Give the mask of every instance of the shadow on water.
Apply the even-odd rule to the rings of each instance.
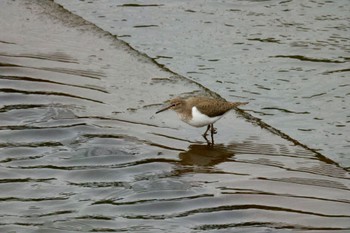
[[[31,10],[17,1],[9,1],[0,8],[0,17],[11,17],[19,26],[0,24],[0,30],[8,32],[0,35],[0,64],[0,68],[0,232],[169,232],[258,232],[321,231],[350,230],[350,178],[347,171],[331,161],[324,160],[312,151],[283,138],[278,134],[252,124],[245,118],[231,114],[218,122],[217,144],[211,146],[205,145],[196,129],[183,127],[173,113],[164,113],[163,118],[155,118],[154,113],[162,101],[180,93],[207,93],[200,86],[163,70],[152,62],[94,26],[78,19],[51,2],[30,3]],[[71,23],[66,26],[55,20],[62,18]],[[40,14],[39,20],[34,12],[45,12],[50,14]],[[26,31],[17,31],[24,26]]]
[[[191,144],[185,152],[180,152],[179,157],[181,160],[180,164],[184,165],[188,165],[209,166],[213,166],[226,161],[230,157],[234,156],[233,150],[221,144],[210,145],[202,144]]]

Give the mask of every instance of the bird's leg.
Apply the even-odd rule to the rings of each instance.
[[[211,132],[211,139],[212,143],[211,141],[212,145],[214,145],[214,134],[218,133],[217,132],[213,125],[214,124],[210,124]]]
[[[210,127],[210,125],[208,125],[206,131],[202,134],[204,135],[202,135],[205,139],[208,134],[206,133],[209,131]]]
[[[208,144],[209,146],[210,143],[206,136],[209,135],[207,133],[211,127],[209,124],[206,130],[203,135],[202,135]]]

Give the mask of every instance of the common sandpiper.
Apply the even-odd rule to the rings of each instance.
[[[217,121],[222,118],[224,114],[228,112],[232,109],[249,103],[247,102],[229,102],[221,99],[217,99],[206,97],[192,97],[185,99],[178,97],[170,100],[170,104],[156,112],[157,114],[166,110],[170,109],[174,110],[182,121],[192,126],[197,127],[202,127],[207,126],[207,128],[203,135],[202,135],[209,145],[210,144],[214,144],[214,136],[217,132],[213,125]],[[211,134],[211,143],[208,141],[207,137],[209,129]]]

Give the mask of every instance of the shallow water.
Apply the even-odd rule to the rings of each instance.
[[[165,100],[180,93],[184,95],[199,94],[216,96],[215,94],[197,84],[163,69],[145,56],[135,51],[109,34],[50,2],[34,1],[8,1],[0,9],[1,24],[0,49],[0,232],[229,232],[289,232],[293,231],[322,232],[345,232],[350,230],[350,174],[337,163],[240,112],[229,114],[217,123],[216,145],[212,147],[207,145],[201,137],[202,129],[195,129],[182,124],[172,112],[166,112],[162,115],[154,115]]]
[[[349,78],[350,26],[350,5],[347,0],[333,1],[243,1],[163,1],[159,2],[147,1],[115,1],[111,0],[97,1],[77,1],[55,0],[66,8],[109,32],[128,42],[131,46],[155,59],[159,63],[182,75],[202,84],[209,89],[218,93],[226,99],[250,101],[248,109],[252,114],[297,140],[321,152],[346,167],[350,167],[349,147],[350,143],[349,122],[350,83]]]

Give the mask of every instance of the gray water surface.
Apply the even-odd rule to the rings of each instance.
[[[350,232],[350,173],[338,163],[298,142],[241,111],[232,111],[214,125],[218,130],[215,146],[208,146],[200,135],[205,130],[190,127],[179,121],[176,115],[170,111],[155,115],[165,100],[178,95],[195,95],[218,96],[214,92],[182,76],[168,71],[143,54],[132,49],[114,36],[64,9],[51,1],[8,1],[1,2],[0,14],[0,232],[12,233],[51,232],[217,232]],[[257,103],[252,98],[248,110]]]

